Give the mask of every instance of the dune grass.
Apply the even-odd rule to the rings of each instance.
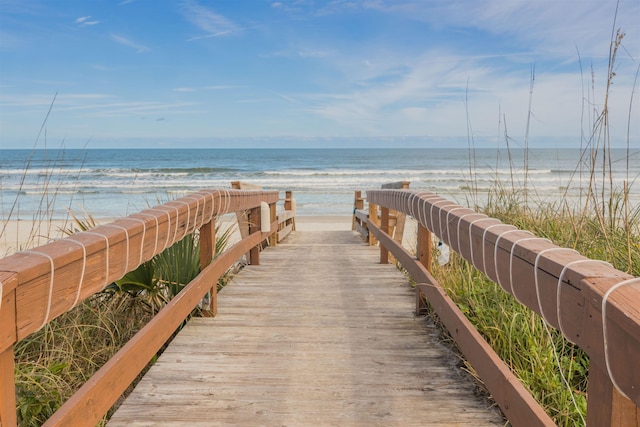
[[[83,302],[79,306],[48,323],[45,327],[16,344],[14,349],[16,361],[15,374],[19,426],[40,426],[79,388],[140,329],[150,320],[151,314],[140,310],[134,315],[127,315],[123,305],[116,305],[110,300],[99,295]]]
[[[169,301],[191,280],[200,272],[200,252],[198,235],[196,231],[108,286],[101,292],[89,298],[70,311],[51,321],[40,330],[15,344],[15,380],[17,399],[17,415],[20,426],[40,426],[78,389],[121,348]],[[32,213],[33,225],[23,247],[16,245],[17,249],[27,249],[52,235],[65,234],[69,235],[95,227],[99,224],[90,214],[84,213],[84,217],[77,217],[68,207],[68,215],[63,229],[54,231],[56,221],[52,218],[57,198],[55,171],[65,154],[59,151],[39,183],[41,190],[39,208]],[[216,227],[216,254],[223,252],[233,232],[233,226],[222,229],[218,223]],[[19,194],[0,224],[0,239],[6,240],[7,227],[13,216],[19,216]],[[223,286],[229,277],[223,276],[218,286]],[[192,314],[199,315],[197,307]],[[24,168],[31,167],[29,160]]]
[[[622,47],[623,33],[619,30],[612,35],[606,88],[600,110],[596,111],[592,100],[585,102],[585,109],[594,109],[583,115],[594,118],[581,142],[581,155],[576,165],[573,179],[578,181],[581,196],[572,204],[563,197],[553,202],[542,202],[536,196],[535,186],[527,181],[527,152],[525,143],[524,176],[514,176],[516,168],[509,145],[514,141],[508,137],[505,119],[504,132],[511,177],[505,182],[496,180],[484,203],[479,203],[480,199],[476,186],[470,184],[468,199],[475,209],[521,229],[531,231],[537,236],[547,238],[562,247],[573,248],[589,258],[607,261],[620,270],[640,277],[640,207],[630,202],[631,189],[640,177],[629,175],[630,147],[631,143],[627,135],[626,165],[628,177],[619,188],[613,184],[613,165],[611,154],[612,146],[608,105],[613,82],[616,56]],[[565,339],[560,333],[547,325],[541,317],[523,305],[458,255],[453,252],[449,263],[441,266],[434,262],[432,268],[434,275],[469,319],[559,426],[584,425],[586,420],[589,360],[585,352]],[[475,165],[470,154],[470,182],[474,182]],[[633,93],[629,108],[629,119],[632,115]],[[473,373],[473,368],[467,364],[467,369]]]
[[[607,261],[620,270],[640,277],[640,206],[633,205],[629,198],[633,185],[640,177],[629,176],[630,142],[627,138],[627,179],[620,188],[613,185],[613,167],[608,112],[609,92],[612,82],[615,59],[625,34],[619,31],[612,38],[607,85],[601,111],[594,114],[595,119],[583,146],[581,157],[576,165],[574,177],[579,182],[581,194],[574,205],[562,198],[554,202],[541,202],[535,197],[536,189],[525,177],[512,175],[507,182],[495,181],[485,203],[478,203],[479,195],[471,185],[469,198],[476,209],[486,214],[550,240],[560,247],[573,248],[589,258]],[[460,308],[558,425],[565,426],[585,425],[589,360],[584,351],[563,338],[559,332],[547,325],[541,317],[523,305],[454,252],[448,265],[433,265],[434,275],[446,289]],[[513,159],[505,126],[505,138],[510,167],[514,171]],[[629,106],[629,118],[633,108]],[[525,172],[527,154],[525,149]],[[472,373],[474,368],[466,366]]]
[[[40,330],[17,343],[14,349],[16,361],[15,375],[19,426],[40,426],[69,398],[164,306],[184,288],[200,271],[199,259],[200,253],[198,234],[194,232],[107,287],[72,310],[51,321]],[[216,254],[224,251],[233,228],[221,229],[217,226]],[[83,230],[91,228],[97,224],[93,219],[78,221],[76,229]],[[225,275],[218,284],[220,288],[228,279]],[[195,308],[191,315],[199,315],[199,309]]]
[[[579,348],[563,338],[559,332],[547,326],[541,317],[523,305],[457,254],[453,254],[449,264],[440,266],[434,263],[433,274],[447,290],[456,303],[501,357],[527,387],[559,426],[583,425],[586,417],[587,390],[589,361],[587,355]],[[518,203],[518,195],[501,192],[490,197],[484,213],[551,240],[559,246],[574,248],[587,257],[608,261],[618,269],[640,277],[640,235],[634,232],[640,224],[639,208],[629,209],[633,213],[627,221],[608,221],[603,223],[596,213],[587,217],[581,211],[575,212],[554,204],[550,204],[530,209],[523,203]],[[624,203],[615,197],[622,197],[614,194],[614,203]]]

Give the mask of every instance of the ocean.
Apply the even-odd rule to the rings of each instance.
[[[523,150],[478,149],[471,153],[463,149],[173,149],[104,149],[70,150],[0,150],[0,219],[37,219],[37,212],[48,212],[47,218],[64,219],[70,210],[82,216],[85,212],[99,218],[123,216],[201,189],[216,188],[230,188],[230,181],[239,180],[261,185],[266,189],[292,190],[297,203],[298,215],[350,215],[353,208],[354,191],[378,188],[385,182],[410,181],[410,188],[427,190],[452,199],[464,205],[485,203],[490,189],[498,182],[506,189],[527,187],[531,201],[554,201],[564,197],[573,202],[579,202],[589,182],[588,174],[590,158],[581,158],[580,150],[560,149],[534,149],[529,151],[526,170]],[[631,196],[634,203],[640,202],[640,191],[634,183],[640,176],[640,152],[636,149],[627,157],[627,150],[612,150],[611,160],[613,186],[621,189],[624,181],[631,182]],[[599,158],[596,173],[598,186],[602,187],[603,177]],[[609,174],[604,181],[609,185]]]

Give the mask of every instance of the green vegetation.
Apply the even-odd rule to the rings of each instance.
[[[452,254],[451,262],[444,266],[433,265],[434,274],[468,318],[532,393],[558,425],[565,426],[582,425],[586,412],[587,379],[589,363],[588,358],[583,351],[563,338],[559,332],[547,326],[541,317],[522,305],[518,301],[456,254]],[[586,256],[607,261],[613,264],[616,268],[636,276],[640,276],[640,235],[634,232],[640,224],[640,212],[638,208],[630,209],[629,221],[603,221],[595,214],[589,216],[563,209],[555,205],[538,206],[534,209],[527,208],[523,203],[518,203],[518,195],[501,192],[491,196],[484,212],[505,222],[547,238],[560,246],[574,248]],[[620,195],[616,193],[612,202],[624,206],[623,201],[617,199]]]
[[[435,276],[465,314],[500,356],[532,393],[558,425],[565,426],[583,425],[586,413],[587,381],[589,363],[588,358],[582,350],[563,338],[559,332],[547,326],[542,318],[526,307],[456,254],[452,254],[450,263],[444,266],[434,265],[433,270]],[[503,199],[498,203],[490,203],[484,210],[487,214],[551,240],[559,246],[573,247],[588,257],[606,260],[612,263],[619,269],[640,275],[640,248],[637,244],[627,251],[625,230],[620,228],[608,229],[598,228],[598,218],[577,218],[568,211],[559,211],[553,206],[539,207],[535,209],[522,208],[523,204],[505,204]],[[583,223],[582,228],[576,228],[575,223]],[[608,238],[611,244],[602,244]]]
[[[200,273],[200,248],[197,232],[187,236],[150,260],[73,309],[50,322],[43,328],[15,345],[16,366],[15,371],[19,426],[40,426],[78,389],[169,301]],[[216,253],[221,253],[225,248],[233,231],[232,227],[221,231],[219,224],[216,228]],[[66,230],[67,234],[92,228],[98,224],[90,215],[84,220],[78,220],[74,215],[75,227]],[[223,277],[217,286],[222,287],[229,277]],[[191,315],[198,315],[197,307]]]
[[[573,248],[589,258],[607,261],[620,270],[640,277],[640,206],[634,206],[629,202],[630,187],[640,177],[628,177],[629,144],[627,140],[627,179],[619,189],[613,185],[608,109],[609,92],[615,72],[614,65],[624,34],[618,31],[611,44],[610,60],[607,87],[601,111],[593,111],[593,124],[583,147],[581,160],[576,166],[576,175],[587,177],[581,183],[581,196],[574,206],[563,199],[552,203],[536,202],[534,185],[527,182],[526,151],[524,176],[512,176],[508,183],[496,181],[487,198],[487,202],[479,207],[471,167],[470,199],[477,210],[552,241],[559,246]],[[585,425],[589,361],[586,354],[545,323],[541,317],[522,305],[518,301],[456,254],[452,253],[450,263],[444,266],[433,265],[433,274],[465,314],[500,356],[527,387],[558,425],[563,426]],[[511,171],[515,169],[509,145],[511,141],[504,131]]]
[[[126,313],[125,305],[119,306],[102,294],[98,294],[82,303],[74,309],[53,320],[40,330],[16,344],[14,349],[16,361],[15,376],[18,410],[19,426],[40,426],[81,386],[141,328],[151,319],[150,313]]]

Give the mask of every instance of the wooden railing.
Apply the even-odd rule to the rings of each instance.
[[[364,209],[364,199],[361,191],[355,191],[352,226],[352,229],[357,231],[372,245],[376,244],[376,238],[368,232],[367,226],[367,222],[370,217],[370,212]],[[403,235],[405,226],[406,214],[402,212],[398,212],[391,210],[389,214],[389,234],[393,236],[395,241],[402,244]],[[408,189],[410,185],[409,181],[394,182],[386,183],[381,186],[382,189]]]
[[[286,191],[285,194],[284,204],[281,211],[277,211],[275,204],[270,207],[275,211],[270,214],[275,215],[278,219],[278,227],[277,234],[273,234],[268,243],[274,246],[280,241],[284,239],[291,231],[295,231],[295,215],[296,211],[295,202],[291,191]],[[243,238],[248,235],[249,223],[247,219],[248,211],[240,211],[236,213],[240,233]],[[231,181],[231,188],[241,190],[263,190],[262,186],[242,181]]]
[[[46,426],[95,425],[104,415],[206,294],[211,293],[208,315],[215,315],[217,308],[217,281],[246,252],[249,264],[259,264],[259,246],[262,241],[276,235],[278,229],[285,231],[291,220],[291,213],[285,213],[281,220],[277,220],[275,205],[279,198],[278,191],[209,190],[196,193],[135,214],[29,251],[20,252],[0,260],[0,427],[17,425],[13,345],[58,316],[72,309],[78,304],[196,230],[200,233],[201,273],[174,298],[47,421]],[[215,221],[221,214],[248,211],[249,235],[215,258]],[[269,231],[260,230],[263,203],[269,204]]]
[[[429,272],[432,243],[431,232],[521,302],[540,315],[568,339],[586,351],[590,358],[587,424],[591,426],[640,426],[640,289],[640,279],[617,270],[603,262],[589,259],[570,249],[558,247],[551,242],[425,191],[395,190],[368,190],[369,213],[362,230],[380,241],[380,262],[387,262],[389,250],[417,283],[417,303],[426,297],[507,417],[513,425],[553,425],[552,421],[456,306]],[[418,256],[412,255],[388,235],[390,209],[412,216],[418,223]]]

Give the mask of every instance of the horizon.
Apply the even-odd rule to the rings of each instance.
[[[228,148],[229,143],[244,145],[236,148],[306,148],[322,143],[380,146],[390,142],[404,148],[430,148],[416,145],[456,144],[454,148],[467,149],[469,138],[480,148],[505,147],[505,138],[520,148],[577,148],[590,143],[591,133],[606,96],[610,48],[615,27],[626,33],[617,52],[607,108],[612,148],[640,147],[640,133],[636,78],[640,53],[640,3],[636,0],[590,0],[561,2],[513,0],[461,1],[424,0],[311,1],[297,0],[237,2],[202,0],[150,3],[146,0],[93,1],[0,0],[0,150],[57,144],[70,148]]]
[[[281,147],[274,146],[270,147],[163,147],[159,148],[155,147],[129,147],[107,148],[94,147],[72,148],[60,147],[6,148],[0,147],[0,151],[44,152],[85,151],[169,151],[175,150],[194,151],[231,151],[235,150],[240,151],[298,150],[321,151],[327,150],[336,151],[362,151],[363,147],[311,147],[307,146],[293,147]],[[583,147],[531,147],[527,148],[515,147],[475,147],[471,148],[465,147],[442,148],[438,147],[367,147],[366,150],[377,151],[395,151],[399,150],[408,151],[458,151],[467,153],[470,151],[484,151],[493,152],[510,151],[514,153],[522,154],[527,151],[535,152],[548,151],[567,151],[584,152],[591,149]],[[640,147],[612,147],[611,151],[617,153],[624,153],[629,152],[629,159],[637,157],[640,161]]]

